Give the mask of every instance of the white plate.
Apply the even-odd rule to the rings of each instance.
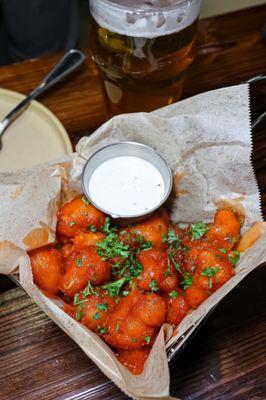
[[[66,130],[54,114],[37,101],[32,101],[27,110],[10,125],[5,132],[3,136],[3,147],[0,153],[0,172],[8,172],[46,162],[72,152],[72,146]],[[10,110],[26,97],[16,92],[4,89],[0,89],[0,119],[1,121]]]

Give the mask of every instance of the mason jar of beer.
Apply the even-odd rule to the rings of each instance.
[[[123,113],[145,111],[150,111],[173,103],[180,99],[183,86],[185,72],[192,62],[195,56],[196,34],[197,22],[200,10],[201,0],[151,0],[147,1],[135,0],[90,0],[90,9],[93,21],[93,25],[90,40],[90,52],[92,58],[99,68],[106,100],[107,110],[109,116]]]

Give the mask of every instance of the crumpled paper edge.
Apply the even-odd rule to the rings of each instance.
[[[253,172],[254,174],[254,170],[253,168]],[[126,390],[121,389],[124,391]],[[170,105],[170,107],[171,107],[171,106]],[[75,158],[75,155],[74,156]],[[252,165],[252,164],[251,163],[251,165]],[[261,213],[261,210],[260,211]],[[232,279],[233,279],[233,278],[232,277]],[[131,379],[131,378],[130,377],[130,379]],[[119,386],[119,385],[118,384],[118,386]]]

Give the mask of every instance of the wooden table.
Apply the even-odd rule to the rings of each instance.
[[[171,367],[171,394],[186,400],[266,400],[266,300],[264,284],[266,277],[266,268],[259,268],[254,272],[222,301],[198,334]],[[116,388],[63,332],[39,310],[22,290],[16,288],[0,294],[0,400],[49,400],[127,399],[127,397]],[[205,91],[241,82],[260,73],[266,73],[266,47],[262,40],[261,29],[266,20],[266,5],[242,11],[200,21],[199,26],[200,42],[197,59],[189,71],[183,98]],[[58,89],[43,101],[62,121],[74,142],[82,135],[90,133],[104,121],[103,99],[99,89],[96,70],[89,61],[81,72],[65,85]],[[59,55],[47,58],[34,60],[0,68],[0,86],[27,94],[40,80],[57,60]],[[253,159],[262,194],[264,217],[266,213],[266,127],[264,123],[254,133],[254,150]],[[259,84],[252,88],[252,119],[265,108],[266,85]]]

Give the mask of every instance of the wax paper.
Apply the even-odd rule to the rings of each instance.
[[[251,161],[252,143],[250,123],[249,98],[249,86],[244,84],[205,93],[150,113],[140,113],[117,116],[106,123],[92,135],[81,139],[75,153],[59,161],[14,173],[0,175],[0,272],[5,274],[18,273],[21,285],[43,311],[70,336],[95,363],[120,389],[133,398],[142,399],[170,399],[169,390],[170,382],[166,348],[176,343],[189,328],[202,320],[219,301],[256,267],[266,261],[266,241],[265,226],[262,221],[259,192]],[[234,209],[244,221],[243,231],[248,230],[255,222],[259,226],[260,237],[251,248],[242,254],[236,269],[236,275],[210,297],[196,310],[188,314],[180,324],[174,328],[166,324],[162,327],[141,375],[134,376],[118,362],[113,352],[98,336],[62,311],[62,300],[47,298],[33,283],[29,258],[26,251],[55,242],[56,214],[59,206],[82,192],[81,185],[82,170],[87,159],[97,150],[105,145],[121,141],[136,141],[151,146],[165,157],[173,172],[174,178],[174,194],[168,205],[173,222],[192,223],[200,221],[211,221],[217,208],[227,206]]]

